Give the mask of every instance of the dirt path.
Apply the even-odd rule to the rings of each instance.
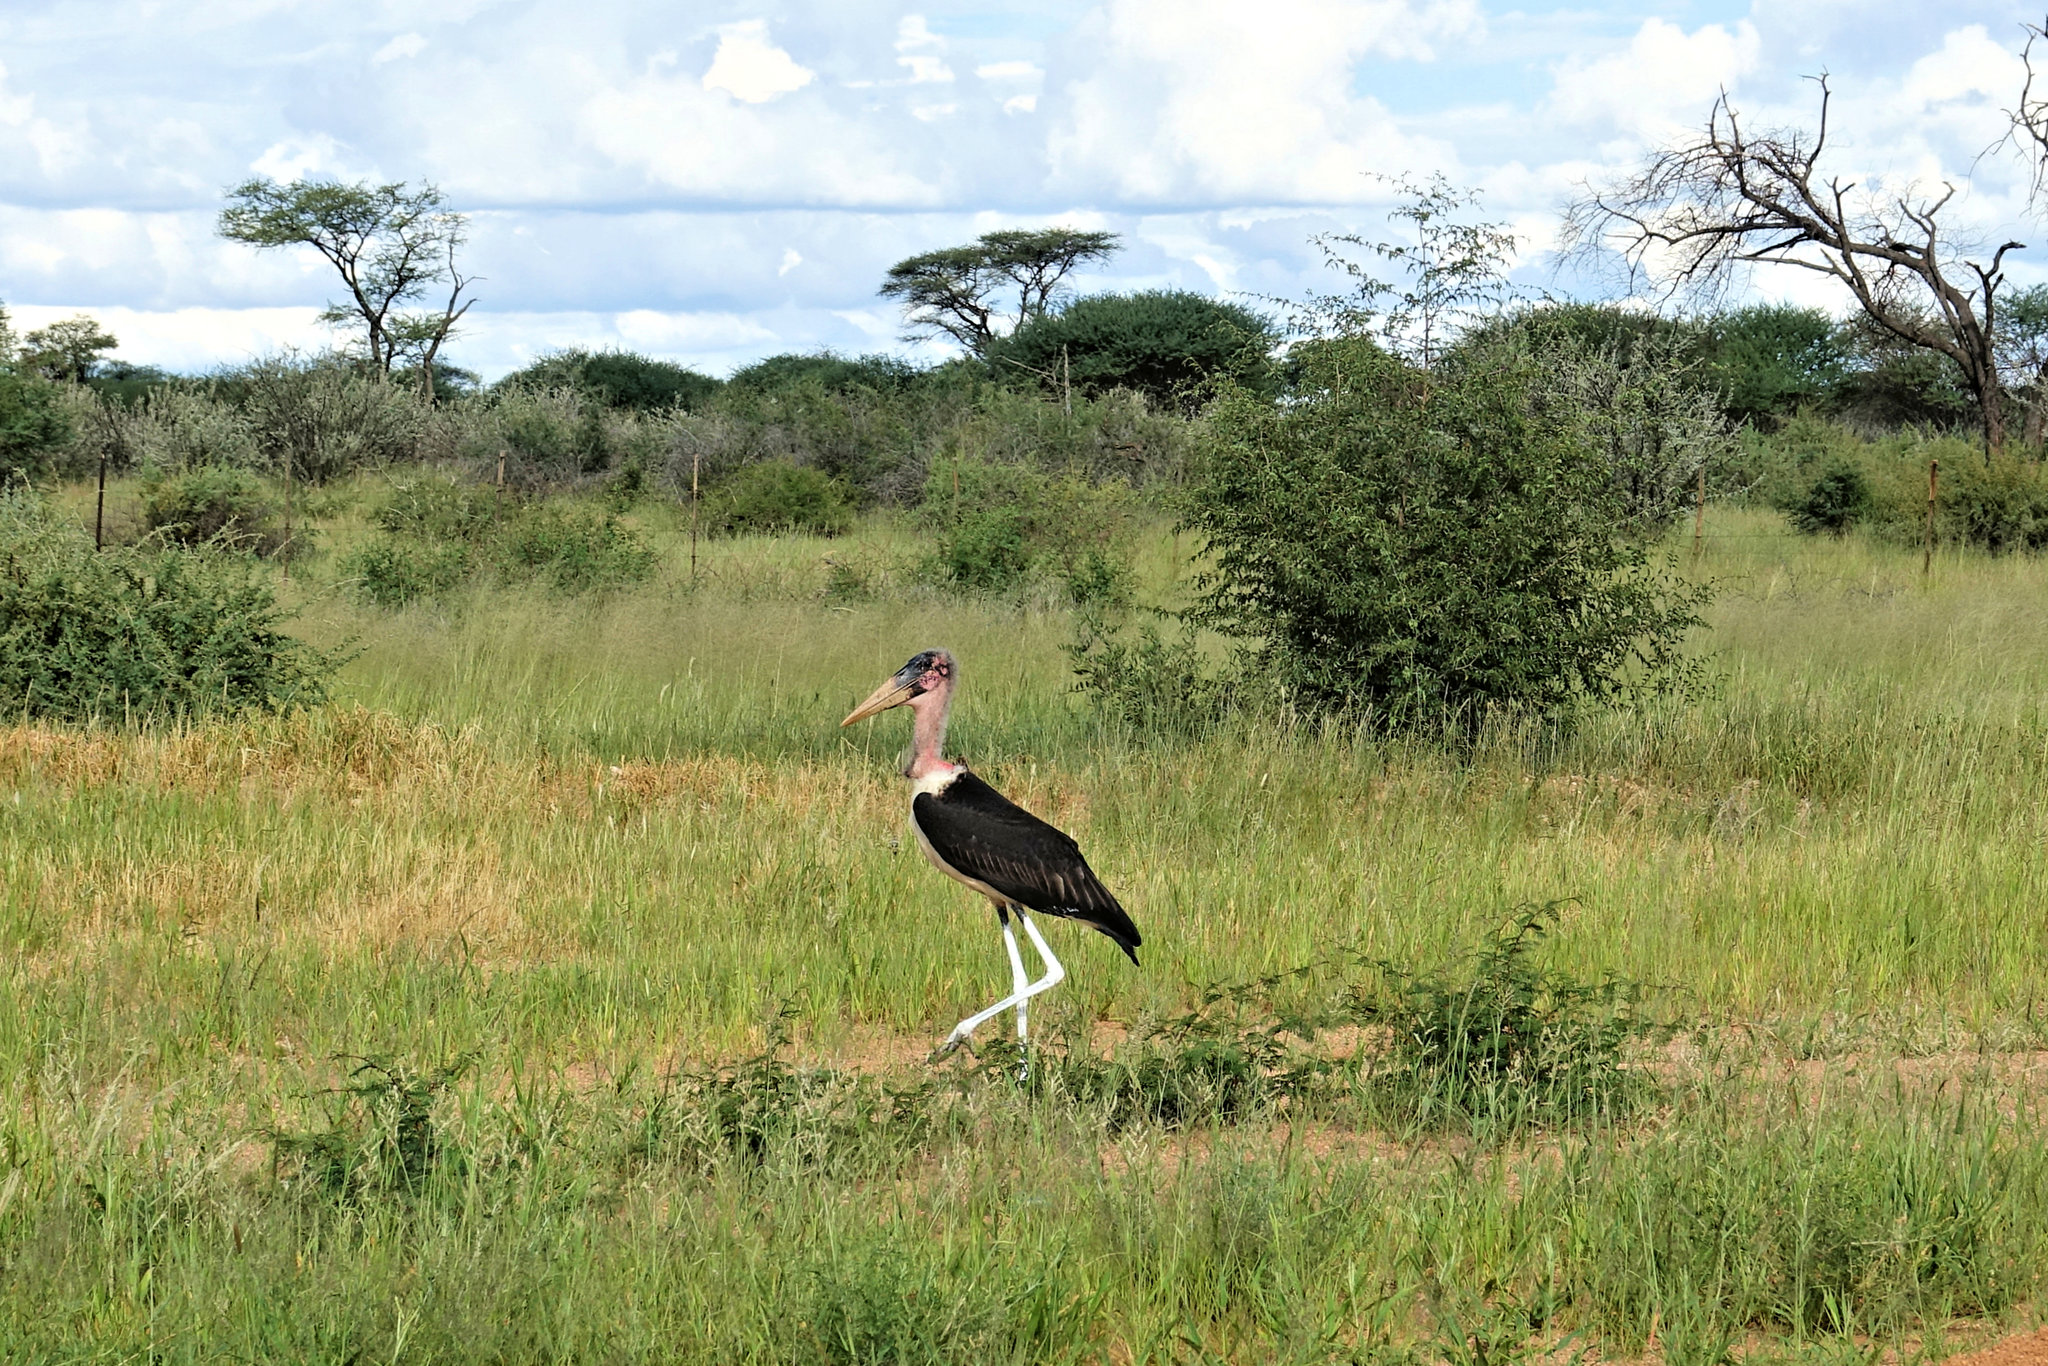
[[[1947,1366],[2048,1366],[2048,1326],[2028,1334],[2013,1336],[1971,1354],[1949,1358]]]

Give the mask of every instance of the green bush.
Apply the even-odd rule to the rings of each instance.
[[[224,546],[270,556],[285,546],[286,536],[279,509],[260,479],[248,470],[221,466],[204,466],[147,480],[142,490],[145,528],[168,543],[190,546],[216,541]]]
[[[705,522],[710,528],[729,534],[767,534],[786,532],[826,536],[839,535],[851,530],[853,514],[841,486],[823,472],[778,458],[747,465],[719,482],[706,498]]]
[[[1160,407],[1190,412],[1200,407],[1218,379],[1228,376],[1249,387],[1266,391],[1274,383],[1270,353],[1279,340],[1271,322],[1245,307],[1179,289],[1098,295],[1079,298],[1057,312],[1040,315],[991,347],[989,357],[999,379],[1014,380],[1020,375],[1056,393],[1067,384],[1091,397],[1119,387],[1141,392]]]
[[[1988,461],[1966,442],[1954,441],[1928,445],[1927,454],[1938,453],[1941,462],[1937,504],[1937,535],[1944,544],[1960,544],[1995,553],[2048,550],[2048,470],[2041,461],[2025,460],[2008,452]],[[1917,537],[1924,522],[1926,458],[1916,451],[1904,464],[1896,483],[1894,524],[1909,540]]]
[[[1840,328],[1824,310],[1786,305],[1762,304],[1726,312],[1707,320],[1701,350],[1707,380],[1722,393],[1724,409],[1734,421],[1775,423],[1807,407],[1830,401],[1846,378],[1849,354]]]
[[[1118,483],[1092,484],[1077,476],[1055,477],[1027,465],[954,457],[932,465],[918,513],[935,546],[926,571],[936,580],[978,590],[1005,592],[1035,577],[1062,579],[1075,599],[1104,594],[1111,599],[1128,593],[1129,574],[1126,541],[1134,507],[1128,489]]]
[[[1579,416],[1538,402],[1547,378],[1529,351],[1511,343],[1471,350],[1425,375],[1363,340],[1344,339],[1297,347],[1306,383],[1295,402],[1277,406],[1250,392],[1227,396],[1210,411],[1212,439],[1203,471],[1187,493],[1186,521],[1205,538],[1213,565],[1196,618],[1249,647],[1247,685],[1315,711],[1356,709],[1394,727],[1472,731],[1494,713],[1563,718],[1578,710],[1687,689],[1698,677],[1683,648],[1708,590],[1687,583],[1642,538],[1625,533],[1605,454],[1586,438]]]
[[[424,477],[395,484],[385,502],[374,515],[375,525],[387,532],[444,540],[474,540],[486,534],[508,509],[504,505],[505,495],[491,487],[440,477]]]
[[[1522,908],[1479,949],[1468,969],[1444,967],[1418,971],[1383,960],[1369,960],[1382,977],[1377,987],[1354,987],[1350,1014],[1359,1024],[1387,1031],[1388,1051],[1373,1073],[1379,1101],[1410,1120],[1471,1126],[1495,1134],[1510,1133],[1540,1122],[1581,1122],[1628,1112],[1655,1090],[1648,1076],[1625,1066],[1630,1043],[1663,1031],[1645,1010],[1646,989],[1617,979],[1589,983],[1536,961],[1542,940],[1556,925],[1561,903]]]
[[[879,394],[899,393],[915,385],[924,373],[906,361],[886,355],[868,355],[848,358],[829,352],[807,355],[787,353],[769,357],[736,371],[727,383],[735,391],[756,393],[809,388],[826,394],[841,395],[862,391]]]
[[[604,469],[609,453],[599,409],[574,390],[517,388],[501,392],[482,423],[472,431],[464,453],[479,463],[489,463],[501,450],[513,458],[515,471],[545,479],[556,479]]]
[[[591,352],[573,348],[546,356],[507,376],[494,387],[500,392],[522,388],[530,390],[572,389],[606,408],[646,412],[677,408],[695,411],[717,394],[722,382],[679,365],[624,351]]]
[[[475,548],[461,540],[434,542],[412,537],[386,535],[373,539],[344,556],[336,567],[343,579],[351,583],[361,597],[376,606],[395,608],[449,592],[468,579],[476,566]]]
[[[235,466],[258,469],[268,462],[255,430],[244,412],[206,393],[177,388],[162,388],[147,393],[138,405],[121,413],[117,421],[120,429],[109,458],[116,469],[130,463],[171,471],[208,466]]]
[[[945,578],[964,587],[996,591],[1009,589],[1022,582],[1032,566],[1032,556],[1026,542],[1026,514],[1018,507],[975,508],[955,521],[937,550],[937,562]]]
[[[306,362],[288,358],[270,359],[218,375],[210,385],[210,396],[233,405],[244,418],[267,467],[295,478],[319,484],[349,473],[384,468],[419,458],[433,418],[416,393],[331,356]]]
[[[55,518],[34,496],[19,491],[0,497],[0,708],[14,715],[70,721],[193,716],[250,709],[279,710],[321,702],[339,660],[285,634],[271,584],[244,557],[176,547],[112,547],[96,553],[88,534]]]
[[[53,454],[71,436],[71,426],[61,410],[55,385],[34,376],[17,374],[0,362],[0,478],[37,478],[46,471]]]
[[[656,557],[637,534],[610,514],[538,505],[510,523],[493,543],[496,570],[507,579],[533,575],[565,594],[604,591],[643,581],[652,573]]]
[[[637,534],[606,512],[503,499],[494,488],[439,478],[424,478],[397,485],[373,518],[382,533],[343,558],[340,569],[361,597],[375,605],[393,607],[448,593],[481,572],[507,582],[538,578],[565,594],[603,591],[644,580],[652,573],[656,557]]]
[[[1064,648],[1073,662],[1077,691],[1087,694],[1097,708],[1123,724],[1139,731],[1200,737],[1228,715],[1231,689],[1201,652],[1195,631],[1184,624],[1177,639],[1168,639],[1156,624],[1146,623],[1129,632],[1111,626],[1099,611],[1086,607],[1077,616],[1075,639]]]
[[[1788,509],[1788,517],[1795,529],[1808,534],[1841,533],[1869,516],[1873,500],[1870,484],[1860,469],[1851,464],[1837,464],[1824,472],[1811,486],[1804,497]]]

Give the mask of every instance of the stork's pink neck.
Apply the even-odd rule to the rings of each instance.
[[[942,753],[953,689],[953,680],[948,678],[938,686],[914,697],[908,703],[914,714],[913,744],[910,762],[904,774],[914,780],[944,775],[957,771],[958,766],[947,762]]]

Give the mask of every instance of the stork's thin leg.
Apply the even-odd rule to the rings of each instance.
[[[1017,985],[1012,994],[959,1023],[949,1035],[940,1052],[949,1052],[967,1040],[975,1028],[1007,1009],[1019,1008],[1021,1017],[1023,1008],[1030,998],[1060,984],[1066,973],[1027,911],[1018,906],[1017,913],[1048,971],[1036,982],[1025,984],[1021,955],[1006,917],[1003,925],[1007,948],[1012,957],[1013,972]],[[1022,1042],[1025,1038],[1023,1021],[1020,1017],[1019,1036]]]
[[[1030,983],[1016,938],[1010,923],[1008,913],[1004,912],[1002,916],[1002,928],[1006,949],[1013,973],[1013,988],[1012,999],[1018,1002],[1016,1013],[1017,1031],[1020,1048],[1027,1046],[1027,1008],[1025,994]]]
[[[1037,981],[1018,991],[1020,1019],[1029,999],[1050,989],[1065,979],[1064,966],[1057,960],[1029,913],[1020,907],[1018,913],[1029,936],[1047,968],[1046,974]]]
[[[980,1025],[1018,1003],[1019,995],[1012,994],[962,1021],[952,1030],[940,1051],[948,1052],[965,1042]]]

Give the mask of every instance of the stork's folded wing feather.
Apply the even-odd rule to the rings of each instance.
[[[1012,803],[971,772],[963,772],[937,793],[920,793],[913,801],[913,818],[936,854],[950,865],[1025,907],[1087,923],[1117,942],[1134,961],[1142,939],[1133,921],[1088,865],[1073,838]]]

